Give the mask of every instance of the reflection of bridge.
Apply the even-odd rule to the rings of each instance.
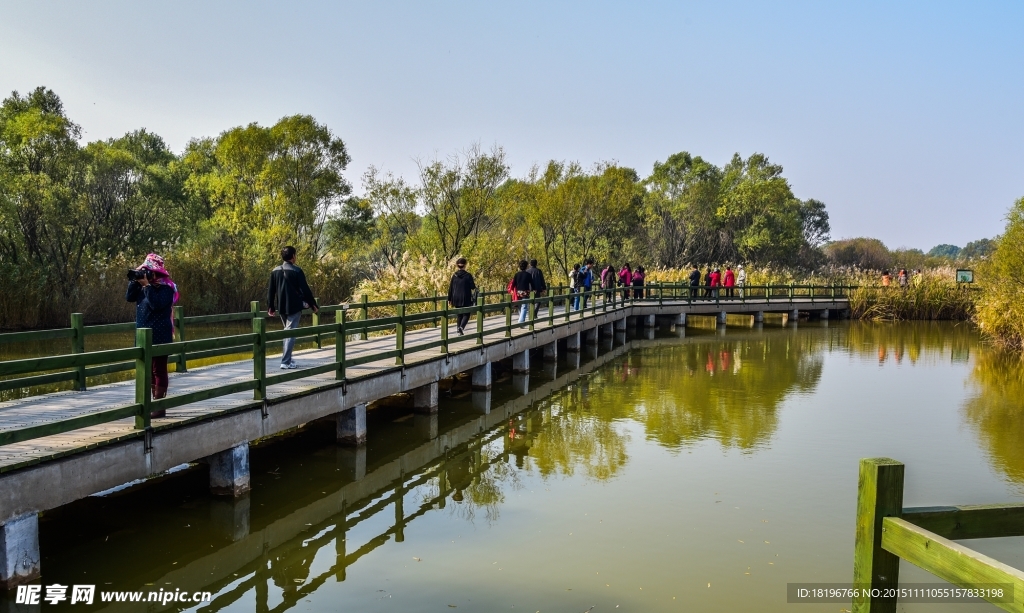
[[[216,501],[212,516],[220,531],[232,537],[232,543],[208,552],[198,551],[193,559],[160,576],[143,576],[144,582],[155,585],[188,586],[189,591],[207,591],[216,594],[213,601],[199,610],[207,612],[219,611],[240,600],[249,590],[255,590],[257,612],[285,611],[332,578],[344,581],[347,568],[391,539],[402,543],[406,525],[434,508],[443,508],[460,480],[447,474],[455,464],[468,463],[474,484],[491,465],[509,462],[510,442],[507,434],[509,420],[573,381],[625,353],[633,343],[625,343],[548,382],[478,417],[468,418],[445,432],[437,433],[437,415],[421,416],[427,422],[421,430],[434,438],[366,471],[366,447],[337,449],[337,462],[347,470],[350,481],[302,508],[288,508],[282,499],[280,510],[262,508],[260,512],[274,518],[261,529],[249,532],[249,497]],[[390,526],[355,548],[345,537],[362,523],[388,513]],[[311,561],[326,547],[333,547],[334,564],[310,578]],[[431,486],[430,497],[407,510],[405,496],[419,486]],[[488,459],[482,448],[501,439],[501,450]],[[272,583],[281,590],[281,602],[272,607],[269,603]],[[491,392],[476,392],[475,405],[482,405]],[[119,611],[132,605],[107,604],[103,611]],[[147,530],[182,530],[176,526],[147,526]],[[520,378],[514,384],[522,391],[530,385]],[[151,609],[161,610],[175,606],[171,605]]]
[[[528,372],[531,350],[540,350],[544,361],[554,361],[562,351],[576,356],[581,349],[633,326],[652,327],[658,316],[685,325],[688,315],[711,315],[724,325],[727,315],[742,314],[755,321],[766,312],[781,312],[792,318],[802,310],[827,315],[849,308],[844,288],[747,288],[742,296],[694,298],[686,287],[652,286],[646,298],[622,300],[617,294],[594,290],[583,310],[569,310],[570,295],[550,296],[522,301],[530,311],[526,323],[512,323],[516,305],[502,299],[490,304],[485,294],[476,306],[410,313],[433,299],[416,299],[357,304],[362,316],[347,322],[348,305],[322,308],[320,318],[335,314],[336,321],[290,331],[268,331],[257,305],[245,317],[252,321],[253,333],[152,346],[149,330],[138,330],[136,347],[0,363],[0,375],[12,376],[41,371],[71,370],[0,381],[0,390],[71,379],[84,386],[89,375],[114,372],[134,365],[137,375],[133,382],[104,385],[84,391],[47,394],[0,404],[0,541],[6,548],[0,558],[19,561],[18,567],[0,566],[0,586],[30,580],[39,574],[38,512],[200,459],[210,465],[211,487],[215,492],[238,496],[249,490],[248,443],[323,418],[333,419],[340,442],[358,445],[366,439],[366,404],[398,393],[412,392],[417,412],[436,412],[439,380],[465,375],[476,389],[490,389],[492,363],[510,359],[514,371]],[[255,358],[172,374],[172,396],[158,401],[150,397],[149,365],[153,357],[167,355],[182,368],[189,358],[250,351]],[[267,375],[266,345],[290,337],[315,338],[318,344],[334,339],[334,347],[301,352],[304,368]],[[467,335],[448,339],[448,320],[459,313],[476,317]],[[16,339],[67,337],[64,330],[0,335],[0,341]],[[70,335],[80,350],[88,326]],[[394,316],[368,317],[372,309],[394,309]],[[166,418],[152,418],[152,411],[169,410]],[[224,314],[209,321],[226,321]]]

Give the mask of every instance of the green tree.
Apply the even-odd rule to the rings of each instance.
[[[931,257],[938,257],[951,259],[955,259],[961,251],[961,248],[951,244],[941,244],[934,247],[927,252],[927,255]]]

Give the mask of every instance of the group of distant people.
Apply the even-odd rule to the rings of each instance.
[[[920,284],[923,280],[923,275],[921,269],[917,269],[912,272],[912,276],[906,269],[900,269],[896,276],[896,283],[902,289],[907,289],[912,282],[916,286]],[[892,287],[893,277],[890,271],[886,269],[883,271],[881,280],[883,287]]]
[[[730,297],[735,297],[737,294],[742,297],[747,280],[745,268],[740,264],[734,272],[731,266],[727,266],[724,274],[717,268],[708,267],[703,276],[698,266],[694,265],[688,277],[691,298],[696,298],[701,296],[709,298],[717,298],[721,296]],[[702,284],[704,288],[702,295],[701,290]]]

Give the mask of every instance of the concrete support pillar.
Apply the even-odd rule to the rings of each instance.
[[[512,368],[514,373],[528,373],[530,369],[530,353],[528,349],[513,355],[512,362]]]
[[[716,322],[721,325],[725,325],[727,322],[727,315],[726,311],[722,311],[717,314]]]
[[[471,394],[471,399],[473,408],[485,415],[490,413],[491,407],[492,393],[488,390],[486,391],[473,391]]]
[[[598,331],[597,327],[595,327],[584,331],[585,341],[587,345],[596,345],[598,342]]]
[[[206,459],[209,465],[210,489],[214,495],[222,495],[238,497],[249,491],[250,487],[250,477],[248,451],[248,442],[210,456]]]
[[[655,328],[646,328],[641,332],[641,337],[652,341],[655,337]]]
[[[600,344],[601,348],[605,351],[609,351],[613,350],[614,346],[614,340],[613,336],[609,335],[602,338],[602,342]]]
[[[653,328],[656,324],[656,320],[655,315],[648,315],[643,317],[643,325],[647,328]]]
[[[600,330],[600,334],[609,338],[611,338],[614,333],[614,327],[612,323],[601,325]]]
[[[38,531],[38,515],[33,512],[10,519],[0,527],[0,589],[9,589],[15,586],[33,581],[40,577],[40,555]]]
[[[625,317],[614,322],[614,328],[616,332],[624,332],[627,327],[627,321]]]
[[[491,363],[487,363],[473,369],[471,375],[471,385],[473,390],[490,390],[492,386],[492,372]]]
[[[686,327],[682,325],[676,325],[675,330],[675,335],[679,338],[684,338],[686,334]]]
[[[435,412],[428,414],[420,414],[414,416],[414,426],[418,434],[427,440],[432,440],[438,437],[438,414]]]
[[[359,481],[365,477],[367,468],[367,453],[365,445],[356,447],[339,447],[336,451],[336,463],[342,478],[349,481]]]
[[[556,362],[558,358],[558,346],[557,341],[553,341],[542,346],[543,362]]]
[[[566,337],[567,352],[572,353],[579,353],[581,346],[581,341],[580,334],[581,333],[577,332]]]
[[[678,328],[680,326],[685,327],[687,320],[687,313],[683,312],[684,313],[679,313],[676,317],[675,324]]]
[[[789,314],[789,323],[797,323],[799,319],[799,310],[797,309],[793,309]]]
[[[595,360],[598,356],[598,348],[596,343],[592,344],[587,344],[585,348],[586,352],[585,356],[587,360]]]
[[[512,385],[515,392],[521,395],[526,395],[529,391],[529,381],[530,377],[529,374],[524,373],[518,374],[514,373],[512,377]]]
[[[823,309],[820,313],[820,319],[824,320],[828,320],[830,316],[829,309]]]
[[[424,414],[436,413],[438,409],[439,400],[438,382],[434,382],[415,389],[413,393],[414,400],[413,404],[414,412]]]
[[[620,332],[616,332],[614,336],[614,341],[616,345],[621,345],[625,344],[627,336],[625,330]]]
[[[213,500],[210,507],[210,519],[215,531],[232,542],[240,541],[249,535],[250,529],[250,510],[251,504],[249,495],[229,500],[225,499]]]
[[[337,434],[337,441],[342,444],[356,446],[365,444],[367,437],[366,408],[366,404],[359,404],[354,407],[336,414]]]
[[[754,322],[757,323],[763,323],[764,321],[764,312],[762,311],[757,311],[754,315]]]
[[[551,362],[545,362],[542,369],[543,374],[547,379],[554,380],[557,376],[558,366],[557,362],[553,361]]]

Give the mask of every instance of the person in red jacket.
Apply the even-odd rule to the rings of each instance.
[[[728,266],[724,275],[723,285],[726,289],[726,294],[729,298],[734,296],[734,288],[736,284],[735,275],[731,267],[732,266]]]
[[[721,287],[721,274],[720,270],[716,268],[712,271],[710,276],[711,278],[711,286],[712,296],[716,298],[719,296],[719,292],[718,288]]]

